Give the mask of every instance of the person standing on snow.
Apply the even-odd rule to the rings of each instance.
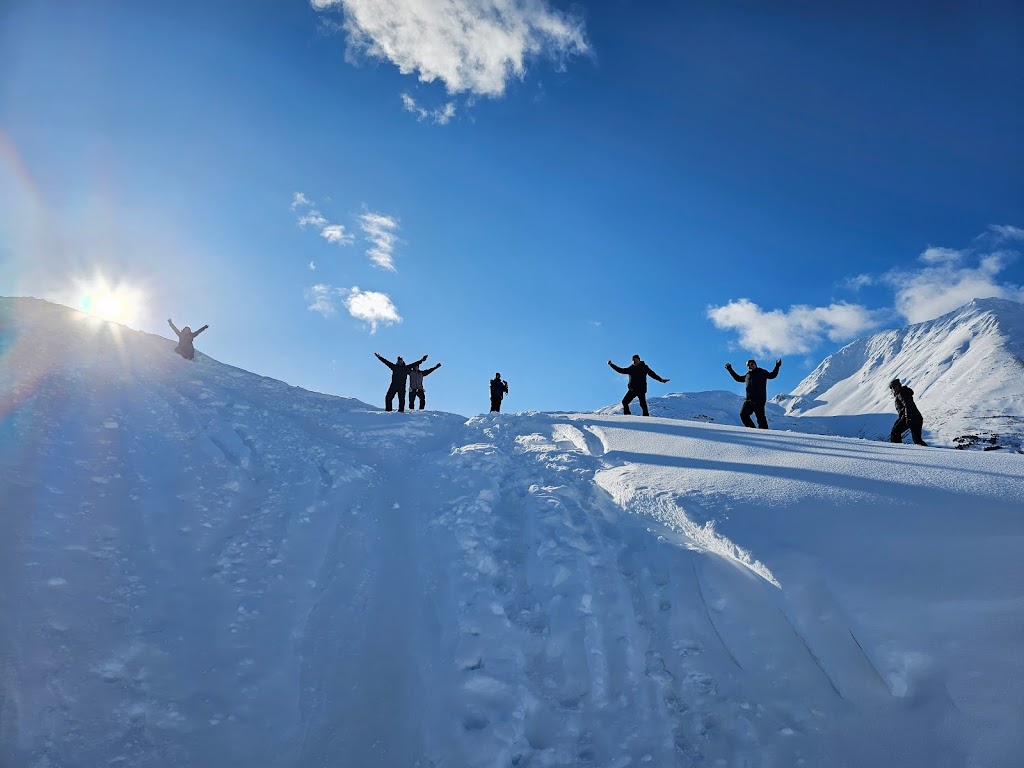
[[[169,317],[167,322],[178,338],[178,343],[174,351],[187,360],[194,360],[195,350],[193,344],[193,339],[208,328],[206,324],[193,333],[188,325],[180,330],[175,326]]]
[[[890,435],[890,443],[902,443],[904,433],[909,429],[914,443],[923,446],[928,446],[922,437],[923,418],[913,399],[913,390],[909,387],[902,384],[899,378],[894,378],[890,383],[890,389],[893,394],[898,415],[898,419],[893,425]]]
[[[504,395],[508,393],[508,383],[501,378],[500,372],[496,372],[495,377],[490,382],[490,412],[500,412],[501,405]]]
[[[747,373],[743,376],[738,375],[729,363],[725,363],[725,368],[737,382],[746,382],[745,398],[740,414],[741,420],[746,427],[754,428],[755,424],[750,417],[752,413],[757,417],[757,428],[768,429],[768,425],[765,413],[767,396],[766,391],[766,380],[776,378],[782,363],[781,359],[777,360],[774,369],[770,372],[758,367],[755,360],[747,360]]]
[[[668,383],[670,379],[660,377],[652,370],[647,365],[638,354],[633,354],[632,363],[629,367],[623,368],[616,365],[609,359],[607,364],[616,371],[629,376],[627,393],[622,401],[624,415],[631,415],[629,404],[634,398],[638,398],[642,411],[642,416],[649,416],[646,398],[648,376],[662,383]]]
[[[440,363],[428,369],[421,370],[418,363],[412,363],[409,368],[409,384],[408,401],[410,410],[415,410],[415,402],[418,395],[419,398],[421,411],[425,408],[425,392],[423,382],[423,378],[441,367]]]
[[[429,355],[424,355],[421,359],[411,364],[406,364],[401,356],[393,363],[375,352],[375,356],[392,371],[392,380],[385,399],[385,410],[389,412],[393,410],[392,406],[394,398],[397,394],[399,403],[399,412],[405,412],[405,399],[407,380],[411,367],[418,365],[426,360]]]

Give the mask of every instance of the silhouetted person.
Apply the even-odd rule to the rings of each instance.
[[[893,394],[898,417],[892,428],[890,435],[890,443],[902,443],[904,433],[909,429],[914,443],[923,446],[928,446],[922,437],[923,418],[913,398],[913,389],[900,383],[899,377],[890,381],[890,389]]]
[[[628,385],[628,390],[622,401],[624,415],[631,415],[629,404],[634,398],[638,398],[642,411],[642,416],[649,416],[646,398],[648,376],[662,383],[668,383],[670,379],[660,377],[643,362],[638,354],[633,354],[632,359],[632,364],[626,368],[619,367],[609,360],[608,365],[618,372],[629,376]]]
[[[407,379],[412,366],[418,365],[427,359],[427,354],[413,364],[406,364],[403,358],[399,356],[394,364],[375,352],[375,356],[383,363],[391,369],[392,373],[391,385],[387,391],[385,401],[385,410],[389,412],[393,410],[392,406],[394,398],[397,394],[399,403],[399,412],[405,412],[405,398]]]
[[[768,429],[768,425],[765,412],[767,398],[766,383],[768,379],[773,379],[777,376],[782,363],[781,359],[776,362],[774,369],[770,372],[758,367],[755,360],[747,360],[747,373],[743,376],[738,375],[729,363],[724,364],[726,369],[737,382],[746,382],[745,398],[740,414],[741,420],[746,427],[754,428],[755,424],[750,417],[752,413],[757,417],[757,428]]]
[[[194,360],[195,350],[193,344],[193,339],[208,328],[206,324],[193,333],[188,325],[181,330],[177,329],[169,317],[167,322],[178,338],[178,344],[174,351],[187,360]]]
[[[441,367],[440,363],[428,369],[421,370],[418,363],[414,363],[409,366],[409,390],[408,395],[409,409],[414,411],[417,395],[419,399],[421,410],[425,408],[425,392],[423,382],[423,378]]]
[[[500,412],[501,405],[504,395],[508,393],[508,383],[501,378],[500,372],[496,372],[495,377],[490,382],[490,412]]]

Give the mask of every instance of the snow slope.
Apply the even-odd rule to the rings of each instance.
[[[0,300],[0,766],[692,766],[1015,766],[1024,750],[1024,564],[1024,466],[1021,455],[971,453],[663,419],[591,414],[501,414],[469,419],[437,412],[386,414],[357,401],[309,393],[198,356],[191,364],[171,353],[172,342],[86,319],[69,310],[30,300]]]
[[[981,442],[1020,450],[1024,431],[1024,304],[1002,299],[977,299],[937,319],[887,331],[854,341],[823,361],[788,397],[776,398],[790,416],[825,416],[894,413],[887,383],[897,376],[913,388],[931,438],[944,444]]]
[[[887,384],[897,376],[915,390],[915,398],[925,418],[924,438],[933,446],[992,450],[998,448],[1024,453],[1024,304],[1000,299],[976,299],[955,311],[934,320],[858,339],[827,358],[789,394],[776,395],[767,403],[766,412],[771,428],[813,434],[887,440],[897,413]],[[743,391],[742,383],[733,390],[673,394],[648,399],[651,416],[738,425]],[[600,414],[621,414],[621,405],[615,404],[596,410]]]

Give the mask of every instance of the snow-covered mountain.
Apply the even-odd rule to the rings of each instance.
[[[897,415],[888,384],[896,376],[912,387],[925,420],[924,434],[930,445],[984,450],[1003,449],[1024,453],[1024,304],[1000,299],[978,299],[940,318],[858,339],[827,358],[789,394],[773,396],[765,411],[772,428],[806,433],[886,440]],[[648,399],[652,416],[736,425],[743,400],[741,384],[734,391],[678,393]],[[597,409],[600,414],[621,414],[621,405],[616,404]]]
[[[927,432],[935,442],[963,446],[1000,446],[1021,450],[1024,433],[1024,304],[992,298],[975,300],[939,318],[855,340],[827,358],[787,396],[775,398],[788,415],[804,417],[832,417],[895,412],[887,383],[897,376],[915,390],[915,398],[925,418]]]
[[[198,356],[193,364],[172,354],[172,341],[127,330],[34,300],[0,300],[0,765],[4,768],[84,767],[543,766],[1017,766],[1024,751],[1024,559],[1024,456],[950,451],[678,420],[595,414],[500,414],[468,419],[440,412],[386,413],[355,400],[311,393]]]

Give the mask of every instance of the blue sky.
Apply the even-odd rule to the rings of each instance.
[[[507,409],[584,410],[618,401],[626,384],[604,361],[625,365],[636,351],[672,383],[650,393],[738,388],[722,369],[723,362],[786,360],[772,393],[788,391],[823,357],[864,332],[934,317],[979,294],[1024,298],[1024,7],[1014,2],[876,4],[730,1],[578,4],[481,0],[258,0],[250,3],[115,1],[84,3],[8,0],[0,8],[0,295],[34,295],[74,303],[97,274],[144,297],[129,324],[168,336],[165,320],[211,327],[196,346],[220,360],[304,387],[381,403],[389,374],[372,356],[429,356],[444,367],[427,380],[428,406],[468,414],[487,410],[487,380],[498,370],[511,383]]]

